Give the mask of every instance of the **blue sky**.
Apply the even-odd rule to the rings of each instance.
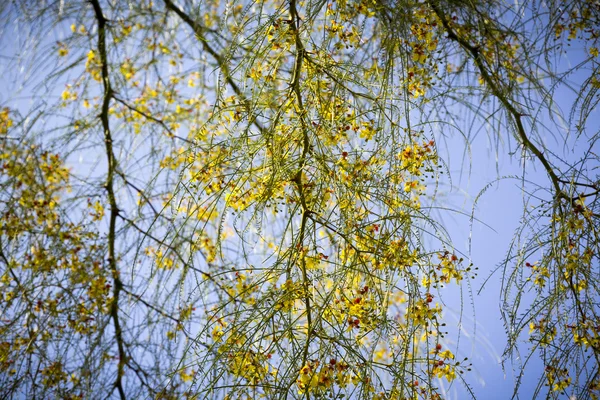
[[[457,209],[464,213],[443,213],[444,224],[449,231],[456,250],[468,256],[478,270],[478,275],[462,293],[447,287],[443,298],[448,304],[447,321],[450,325],[460,315],[462,302],[462,321],[463,329],[458,355],[471,358],[473,364],[473,373],[466,377],[478,398],[493,399],[506,399],[512,396],[515,377],[510,360],[505,363],[505,371],[501,367],[502,354],[506,343],[506,336],[500,313],[500,282],[503,271],[496,269],[506,255],[520,221],[526,199],[519,176],[523,176],[523,161],[518,154],[511,156],[507,154],[515,151],[515,143],[507,138],[508,132],[501,133],[504,143],[497,144],[494,132],[486,134],[482,132],[470,141],[471,154],[464,156],[465,140],[458,135],[437,138],[443,157],[445,153],[451,156],[447,160],[454,184],[451,191],[444,193],[444,200],[449,202],[448,207]],[[33,92],[28,87],[21,92],[16,84],[22,76],[21,71],[3,69],[4,76],[0,81],[0,105],[20,108],[26,111],[36,99],[31,98]],[[521,398],[531,398],[539,381],[543,365],[534,357],[525,372],[519,394]],[[569,136],[566,147],[560,131],[554,139],[549,135],[545,137],[548,148],[574,160],[578,156],[566,150],[574,146],[575,138]],[[545,185],[549,184],[546,175],[536,162],[527,160],[525,167],[527,179]],[[567,110],[574,99],[573,92],[560,90],[559,106]],[[448,394],[449,398],[464,399],[467,394],[464,388],[455,383]],[[580,61],[584,56],[580,49],[576,49],[562,60],[566,65]],[[3,39],[2,55],[7,55],[7,40]],[[598,122],[597,111],[589,123]],[[57,96],[62,90],[62,85],[56,86]],[[522,354],[527,355],[527,347],[524,343]],[[472,224],[469,216],[473,212],[475,220]],[[10,43],[8,49],[14,50],[14,43]]]

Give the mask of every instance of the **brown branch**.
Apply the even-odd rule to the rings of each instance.
[[[134,298],[148,308],[154,311],[162,316],[175,322],[178,324],[182,323],[179,319],[171,315],[170,315],[165,311],[157,307],[150,303],[145,300],[139,295],[130,291],[125,288],[122,288],[123,292],[129,295]]]
[[[201,43],[203,49],[210,54],[217,63],[227,83],[238,97],[240,97],[250,117],[250,102],[231,75],[225,58],[212,47],[210,46],[208,41],[204,34],[207,29],[182,10],[170,0],[163,0],[168,10],[172,11],[193,30],[197,38]],[[261,133],[265,131],[264,127],[253,117],[252,124],[258,128]]]
[[[155,214],[155,218],[159,218],[160,214],[143,190],[139,188],[128,180],[124,173],[120,171],[116,171],[117,174],[122,178],[126,185],[127,185],[134,189],[150,207],[154,213]]]
[[[160,125],[168,132],[170,137],[178,139],[184,142],[189,144],[193,144],[193,141],[183,137],[176,135],[168,125],[161,119],[155,117],[141,110],[136,107],[131,105],[124,100],[118,97],[113,94],[112,98],[116,101],[122,104],[129,109],[134,112],[138,113],[147,119],[152,121]]]
[[[522,121],[523,113],[519,112],[506,95],[502,91],[500,87],[492,77],[485,65],[479,47],[473,45],[466,39],[457,34],[450,25],[448,18],[435,1],[428,1],[429,5],[441,21],[449,39],[456,42],[470,55],[478,69],[484,81],[488,86],[493,94],[501,103],[511,116],[515,124],[518,136],[523,146],[536,156],[537,159],[541,162],[553,185],[556,193],[555,195],[557,199],[563,198],[569,200],[573,200],[560,188],[560,180],[553,168],[542,152],[529,138],[526,132]]]
[[[127,361],[119,316],[119,304],[120,292],[123,286],[118,270],[115,247],[116,237],[116,222],[119,211],[114,190],[114,176],[116,169],[116,161],[113,149],[113,141],[109,121],[109,106],[113,91],[110,83],[106,44],[106,25],[107,21],[98,0],[90,0],[93,7],[98,26],[98,49],[101,65],[101,73],[104,91],[100,117],[103,128],[108,170],[105,184],[110,210],[108,236],[108,261],[113,281],[113,296],[110,306],[110,314],[113,322],[119,357],[117,369],[117,374],[114,385],[118,392],[121,400],[126,400],[122,379]]]
[[[213,282],[217,288],[223,291],[230,299],[234,303],[239,301],[222,286],[211,274],[201,270],[187,262],[175,247],[156,237],[152,235],[149,231],[145,230],[140,227],[132,220],[128,218],[121,214],[119,214],[118,217],[130,224],[132,227],[145,236],[156,242],[158,244],[165,247],[173,252],[185,268],[188,268],[202,275],[202,277]],[[198,252],[205,258],[206,258],[205,254],[202,252]]]
[[[305,115],[305,111],[301,91],[300,82],[305,54],[305,49],[301,39],[299,30],[301,21],[296,6],[296,0],[289,0],[289,11],[291,16],[290,27],[294,35],[295,53],[294,67],[290,87],[295,96],[298,103],[298,108],[303,140],[302,146],[303,146],[298,165],[298,169],[295,175],[292,179],[296,187],[301,204],[302,210],[301,222],[298,245],[303,247],[303,243],[306,235],[306,227],[311,212],[306,202],[305,188],[302,182],[302,174],[310,148],[310,141],[306,124],[304,119]],[[312,316],[310,293],[310,284],[307,272],[306,260],[306,256],[302,250],[301,261],[301,271],[303,284],[304,298],[307,320],[307,336],[305,346],[304,344],[302,367],[307,363],[311,338],[315,329]],[[310,399],[310,395],[307,389],[305,393],[307,399]]]

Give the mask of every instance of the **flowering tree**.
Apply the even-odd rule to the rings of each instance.
[[[600,392],[598,273],[599,237],[597,131],[589,119],[598,101],[598,48],[600,7],[595,1],[506,3],[502,2],[338,0],[238,2],[65,0],[56,3],[16,1],[0,6],[4,28],[2,44],[9,55],[4,77],[13,77],[30,100],[7,96],[0,117],[1,178],[0,253],[0,391],[5,396],[40,398],[372,398],[377,399],[442,398],[453,381],[468,387],[470,363],[452,343],[455,330],[444,323],[444,289],[476,278],[476,270],[454,245],[438,214],[445,206],[438,198],[451,184],[442,138],[489,128],[491,136],[514,144],[523,163],[522,190],[527,194],[521,226],[499,275],[504,289],[502,311],[509,339],[507,357],[519,347],[528,331],[528,351],[542,358],[545,366],[536,395],[597,397]],[[575,155],[560,156],[544,143],[550,134],[565,139]],[[569,91],[578,94],[565,114],[553,98]],[[530,164],[542,168],[548,180],[529,182]],[[576,67],[564,67],[563,54],[577,59]]]

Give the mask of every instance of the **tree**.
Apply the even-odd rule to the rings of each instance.
[[[58,2],[15,1],[1,5],[7,83],[12,73],[26,99],[7,97],[0,116],[2,159],[0,237],[1,292],[0,385],[3,396],[59,398],[441,398],[448,384],[459,380],[468,391],[470,363],[448,339],[457,333],[443,322],[444,287],[480,281],[466,251],[455,246],[441,215],[448,207],[440,196],[453,190],[445,138],[465,137],[465,155],[473,133],[486,128],[492,140],[504,140],[524,167],[520,180],[525,199],[521,225],[500,271],[488,278],[503,282],[502,312],[509,340],[506,356],[525,350],[545,363],[535,396],[597,398],[600,392],[599,273],[598,132],[591,119],[598,101],[598,49],[600,6],[594,1],[506,2],[340,0],[332,1],[235,2],[66,0]],[[546,144],[551,134],[566,145],[565,156]],[[544,170],[545,181],[529,180],[533,166]],[[566,94],[575,96],[570,105],[556,99]]]

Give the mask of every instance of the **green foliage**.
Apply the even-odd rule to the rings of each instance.
[[[493,141],[515,146],[523,166],[522,189],[525,197],[523,219],[500,270],[488,280],[501,280],[503,314],[509,340],[505,359],[524,350],[542,359],[545,367],[535,396],[597,398],[600,392],[599,239],[597,128],[589,126],[598,100],[598,52],[600,8],[594,1],[504,2],[339,0],[335,1],[138,1],[67,0],[52,4],[15,1],[2,6],[3,44],[12,52],[11,65],[34,73],[16,78],[33,100],[28,104],[10,99],[0,114],[1,205],[0,226],[0,392],[5,397],[50,398],[307,398],[438,399],[456,381],[470,394],[470,366],[444,318],[446,286],[461,287],[476,277],[476,269],[454,245],[439,212],[447,208],[440,196],[453,191],[445,138],[462,135],[468,141],[485,128]],[[562,156],[545,145],[552,134],[575,154]],[[568,112],[554,97],[576,94]],[[27,41],[22,49],[8,38],[17,30]],[[532,166],[543,169],[544,181],[530,181]],[[564,67],[572,57],[576,67]]]

